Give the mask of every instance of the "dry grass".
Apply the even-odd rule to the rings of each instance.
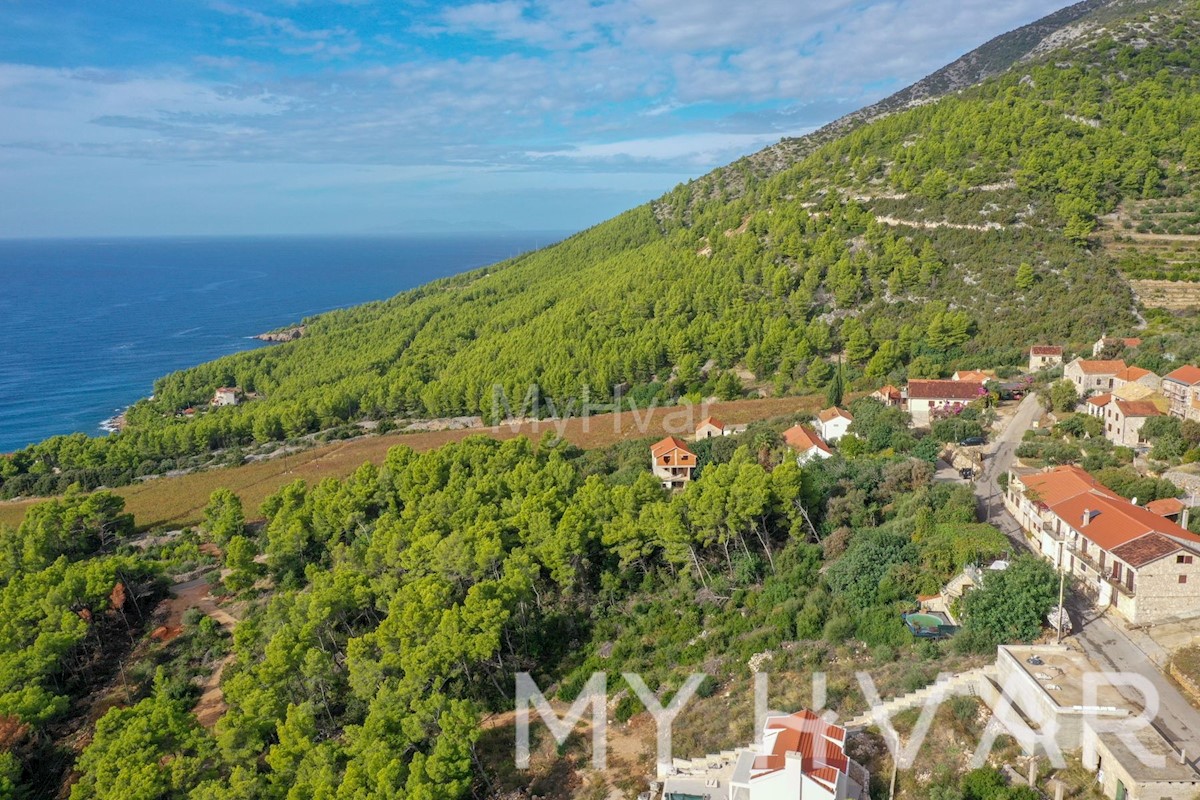
[[[547,431],[557,431],[559,426],[565,439],[584,449],[605,447],[630,439],[690,431],[708,414],[728,424],[743,424],[802,412],[813,413],[824,405],[824,397],[814,395],[802,397],[768,398],[715,403],[709,406],[659,408],[639,415],[629,412],[571,419],[560,422],[528,423],[516,426],[366,436],[322,446],[269,461],[199,472],[173,478],[158,478],[115,490],[126,499],[127,509],[134,514],[139,527],[182,526],[198,522],[209,495],[217,488],[226,487],[240,495],[249,517],[254,517],[263,500],[282,486],[299,478],[311,484],[327,477],[344,477],[366,462],[381,464],[389,448],[403,444],[419,451],[425,451],[481,433],[502,440],[524,435],[537,440]],[[18,526],[29,506],[46,498],[0,502],[0,523]]]

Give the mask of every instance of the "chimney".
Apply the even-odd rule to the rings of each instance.
[[[1085,509],[1082,516],[1082,527],[1088,526],[1091,520],[1092,516],[1092,511],[1089,509]]]

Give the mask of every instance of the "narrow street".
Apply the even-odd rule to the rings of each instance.
[[[1035,394],[1029,394],[1019,404],[1016,412],[999,436],[991,442],[985,454],[982,472],[975,484],[979,518],[994,525],[1003,531],[1013,543],[1015,552],[1028,552],[1028,547],[1023,533],[1013,518],[1005,511],[998,478],[1008,471],[1015,457],[1015,452],[1025,432],[1043,412]]]
[[[1162,734],[1177,748],[1185,752],[1190,759],[1200,756],[1200,712],[1190,703],[1146,653],[1121,628],[1119,623],[1099,614],[1084,599],[1074,598],[1068,604],[1080,629],[1073,637],[1093,663],[1102,670],[1137,674],[1145,678],[1157,690],[1159,707],[1156,722]],[[1002,530],[1013,543],[1018,552],[1029,552],[1024,533],[1004,507],[997,478],[1012,466],[1016,449],[1025,433],[1041,412],[1037,396],[1029,395],[1022,401],[1010,423],[994,441],[985,459],[983,473],[977,481],[975,490],[979,505],[979,517]],[[1144,702],[1139,692],[1129,687],[1121,691],[1131,702],[1141,706]]]

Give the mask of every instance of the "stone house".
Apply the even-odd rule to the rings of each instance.
[[[1084,412],[1091,416],[1104,420],[1106,417],[1107,406],[1112,402],[1112,395],[1107,393],[1089,396],[1083,404]]]
[[[1048,345],[1035,345],[1030,348],[1028,370],[1032,372],[1061,366],[1063,362],[1063,347]]]
[[[1194,391],[1200,384],[1200,368],[1190,365],[1184,365],[1162,377],[1161,390],[1170,403],[1169,414],[1182,419],[1187,417]]]
[[[1105,407],[1105,435],[1113,444],[1130,447],[1146,446],[1147,442],[1141,435],[1141,429],[1147,419],[1158,416],[1162,416],[1162,412],[1150,400],[1128,400],[1114,399]]]
[[[673,436],[668,436],[651,447],[652,467],[653,474],[660,479],[664,489],[674,490],[682,488],[691,478],[697,462],[695,454],[689,450],[684,442]]]
[[[1149,370],[1134,366],[1127,366],[1126,368],[1116,373],[1113,379],[1113,392],[1120,394],[1120,390],[1130,385],[1138,385],[1152,391],[1160,391],[1162,378]]]
[[[1127,338],[1103,336],[1093,344],[1092,353],[1093,357],[1099,357],[1105,348],[1119,344],[1124,348],[1132,349],[1138,347],[1142,344],[1142,339],[1131,337]]]
[[[1064,379],[1071,380],[1080,396],[1093,392],[1107,392],[1112,391],[1116,374],[1127,368],[1125,362],[1121,360],[1105,361],[1087,360],[1077,357],[1064,368]]]
[[[832,452],[827,443],[810,427],[801,424],[793,427],[784,432],[783,437],[788,446],[796,453],[797,462],[802,465],[815,459],[825,459],[831,456]]]
[[[945,380],[914,380],[909,382],[907,389],[907,405],[914,427],[929,427],[938,413],[955,413],[966,407],[969,403],[986,395],[986,390],[980,382]]]
[[[1004,502],[1031,542],[1031,547],[1059,568],[1076,577],[1081,588],[1102,608],[1111,606],[1131,624],[1143,624],[1200,610],[1200,537],[1167,518],[1118,496],[1075,465],[1025,474],[1011,472]]]
[[[836,442],[846,434],[849,426],[853,421],[853,416],[847,411],[836,407],[832,407],[818,412],[817,419],[817,429],[822,439],[828,442]]]

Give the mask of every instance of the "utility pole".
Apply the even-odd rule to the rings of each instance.
[[[1060,562],[1059,566],[1060,578],[1059,595],[1057,613],[1058,617],[1056,621],[1057,635],[1057,639],[1056,643],[1061,645],[1063,636],[1063,616],[1065,611],[1064,606],[1065,582],[1065,572],[1062,568],[1061,557],[1061,544],[1060,547]]]

